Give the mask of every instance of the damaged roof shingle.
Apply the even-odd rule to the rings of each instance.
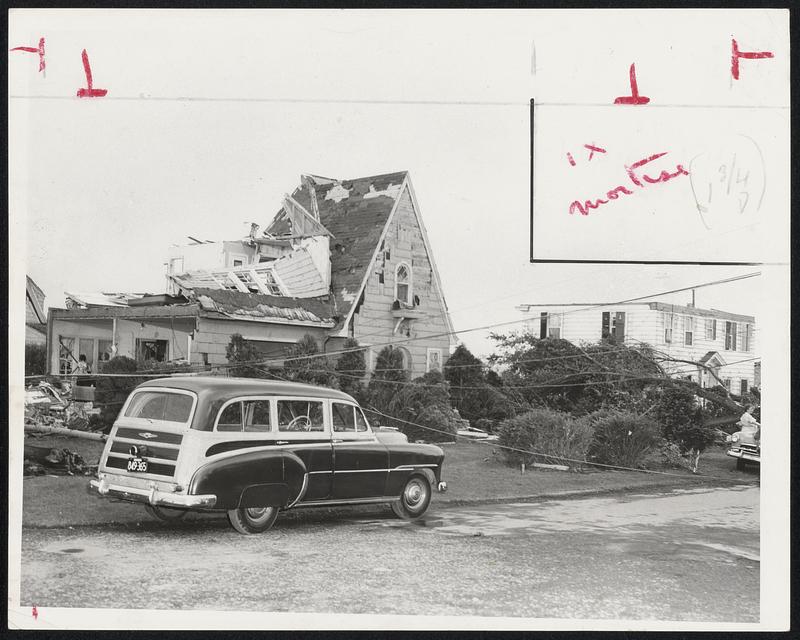
[[[252,320],[257,319],[306,322],[330,325],[337,321],[332,304],[325,298],[293,298],[260,294],[250,294],[227,290],[197,288],[193,292],[203,312],[217,313],[230,317]]]

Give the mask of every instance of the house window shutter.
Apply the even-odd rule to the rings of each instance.
[[[601,337],[604,339],[610,337],[610,312],[602,312]]]

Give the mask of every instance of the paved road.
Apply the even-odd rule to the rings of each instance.
[[[27,606],[213,609],[226,610],[448,615],[757,622],[758,618],[759,566],[759,488],[745,487],[686,490],[654,495],[643,494],[472,507],[432,507],[424,519],[414,523],[396,520],[382,507],[345,515],[307,510],[284,514],[269,533],[247,537],[234,533],[225,520],[202,520],[180,526],[145,521],[134,527],[24,528],[23,533],[21,603]]]

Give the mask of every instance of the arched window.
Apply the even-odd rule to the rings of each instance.
[[[405,263],[401,263],[396,267],[395,278],[395,299],[406,304],[411,304],[412,296],[412,276],[411,267]]]

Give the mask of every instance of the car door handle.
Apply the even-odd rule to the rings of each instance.
[[[344,441],[343,439],[332,439],[332,442],[335,443],[340,443]]]
[[[289,444],[289,441],[283,440],[278,440],[277,442],[276,440],[276,445],[284,445]]]

